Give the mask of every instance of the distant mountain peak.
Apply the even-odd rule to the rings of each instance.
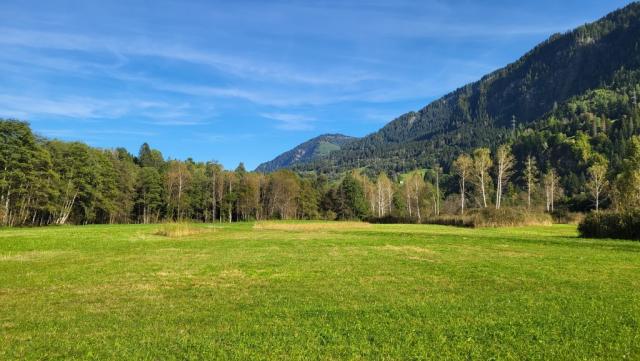
[[[358,138],[336,133],[330,134],[323,134],[307,141],[299,145],[292,149],[281,154],[272,160],[261,164],[256,169],[256,171],[263,172],[271,172],[279,169],[286,168],[299,164],[317,160],[325,156],[334,151],[340,150],[344,145]]]

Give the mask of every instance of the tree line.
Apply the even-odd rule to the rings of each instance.
[[[3,226],[109,223],[153,223],[170,220],[177,221],[225,222],[272,219],[347,219],[390,218],[407,221],[421,222],[443,214],[463,214],[474,208],[526,207],[532,211],[555,212],[558,202],[566,204],[561,173],[551,166],[542,164],[531,153],[524,157],[516,157],[517,142],[504,143],[495,149],[478,148],[468,153],[462,153],[450,164],[402,173],[379,172],[374,178],[359,170],[352,170],[335,177],[313,172],[296,173],[289,170],[280,170],[269,174],[247,171],[242,163],[235,170],[226,170],[218,162],[197,162],[193,160],[165,159],[159,151],[144,143],[136,156],[122,148],[98,149],[79,142],[67,142],[47,139],[34,134],[27,123],[13,120],[1,120],[0,125],[0,219]],[[603,206],[619,209],[631,209],[640,206],[640,138],[635,135],[629,139],[620,168],[612,169],[607,158],[598,152],[586,152],[587,177],[584,191],[589,194],[591,207],[596,210]]]

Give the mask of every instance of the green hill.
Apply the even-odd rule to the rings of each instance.
[[[298,164],[308,163],[326,156],[330,153],[339,150],[348,143],[356,139],[352,137],[340,134],[325,134],[312,139],[278,156],[271,161],[260,164],[255,171],[266,172],[270,172],[278,169],[291,167]]]

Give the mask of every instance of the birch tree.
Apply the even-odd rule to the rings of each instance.
[[[588,170],[589,179],[587,183],[587,187],[594,199],[596,212],[599,211],[600,200],[603,193],[608,184],[606,177],[608,167],[607,163],[604,159],[590,166]]]
[[[392,200],[393,194],[393,188],[392,183],[385,173],[381,172],[378,177],[376,181],[377,198],[378,202],[377,203],[378,217],[383,217],[391,213]]]
[[[185,201],[184,199],[184,195],[188,187],[190,186],[191,176],[187,165],[179,161],[174,160],[169,163],[169,168],[167,174],[167,188],[169,199],[169,204],[171,209],[176,211],[175,217],[176,215],[177,220],[181,220],[183,215],[183,209]]]
[[[543,180],[545,191],[546,204],[546,208],[547,212],[554,212],[555,208],[555,201],[560,194],[559,183],[559,177],[554,169],[551,169],[544,175]]]
[[[219,184],[222,180],[221,174],[222,172],[222,167],[219,163],[215,162],[208,162],[206,166],[206,173],[208,177],[209,181],[209,185],[208,190],[209,194],[210,208],[212,223],[217,220],[217,210],[218,202],[220,198],[220,189]]]
[[[464,215],[465,209],[466,183],[469,176],[473,170],[473,161],[469,155],[465,154],[461,154],[454,162],[453,167],[459,178],[460,191],[461,209],[461,214]]]
[[[497,180],[496,189],[496,197],[495,208],[500,210],[502,196],[504,187],[508,181],[512,173],[511,173],[514,163],[514,158],[511,152],[509,145],[505,144],[497,148],[496,155],[496,182]]]
[[[409,216],[412,217],[412,210],[415,209],[413,215],[417,220],[420,223],[422,219],[421,204],[421,200],[423,192],[425,187],[425,183],[422,174],[419,172],[413,172],[406,181],[406,185],[407,205],[409,212]]]
[[[473,169],[475,180],[476,186],[480,189],[482,200],[482,205],[485,209],[487,206],[487,184],[489,176],[488,172],[492,165],[491,154],[490,150],[487,148],[479,148],[473,151]]]
[[[228,171],[224,173],[224,190],[225,194],[222,201],[224,208],[226,218],[230,224],[233,220],[233,213],[238,197],[236,190],[237,180],[236,174],[232,171]]]
[[[272,173],[270,177],[268,196],[269,212],[271,217],[277,217],[281,219],[291,219],[296,217],[298,208],[297,197],[300,191],[300,184],[297,177],[293,172],[286,170],[282,170]]]
[[[538,175],[538,170],[536,161],[535,157],[528,155],[525,161],[524,172],[524,177],[526,182],[527,192],[527,208],[530,209],[531,207],[531,196],[536,184]]]
[[[437,167],[434,167],[435,177],[435,192],[433,192],[434,206],[434,213],[437,217],[440,213],[440,197],[441,199],[440,190],[440,175],[443,169],[439,166],[435,166]]]
[[[378,197],[376,185],[365,175],[364,175],[358,171],[353,171],[352,174],[353,178],[360,184],[364,193],[365,198],[367,202],[370,214],[374,215],[377,213]]]

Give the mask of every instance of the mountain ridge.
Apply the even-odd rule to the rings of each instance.
[[[528,127],[563,103],[590,90],[609,86],[619,80],[630,81],[640,77],[640,2],[634,2],[595,21],[567,32],[554,34],[513,62],[453,91],[430,103],[418,111],[410,111],[391,121],[375,132],[346,144],[329,157],[317,157],[294,163],[289,167],[300,170],[340,171],[358,167],[363,163],[373,170],[398,171],[429,165],[450,162],[457,153],[481,146],[491,147],[508,140],[516,128]]]
[[[298,163],[303,163],[307,161],[327,155],[332,152],[338,150],[347,143],[357,138],[338,133],[326,133],[318,136],[306,141],[291,149],[279,155],[272,160],[262,163],[256,167],[256,171],[261,172],[271,172],[283,168],[287,168]]]

